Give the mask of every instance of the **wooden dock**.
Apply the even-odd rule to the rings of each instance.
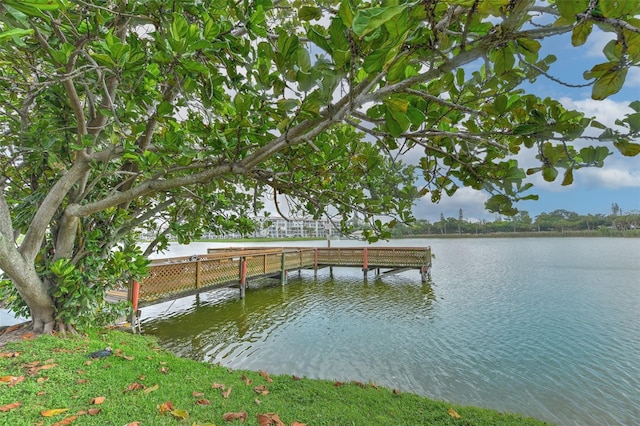
[[[282,284],[286,283],[287,272],[305,269],[317,270],[327,267],[354,267],[361,268],[366,278],[369,271],[384,275],[411,270],[418,270],[423,282],[428,281],[431,265],[431,247],[423,248],[389,247],[338,247],[336,248],[261,248],[233,249],[209,249],[207,254],[154,260],[150,263],[148,276],[141,282],[132,282],[128,291],[110,292],[108,298],[112,300],[130,300],[136,313],[140,307],[151,305],[221,287],[236,286],[240,287],[240,297],[244,298],[247,280],[268,277],[280,279]]]

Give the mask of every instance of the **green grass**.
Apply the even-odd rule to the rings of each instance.
[[[0,408],[0,425],[52,425],[78,415],[69,425],[124,425],[137,421],[142,425],[170,425],[241,424],[239,420],[228,423],[222,416],[229,412],[247,412],[247,425],[258,425],[258,414],[276,413],[286,426],[296,422],[311,425],[541,425],[545,423],[530,418],[473,407],[468,407],[432,400],[408,393],[400,393],[370,384],[346,383],[338,386],[332,381],[314,380],[283,375],[266,378],[258,372],[229,370],[223,367],[180,358],[160,349],[154,339],[112,330],[99,330],[82,337],[64,338],[41,336],[35,340],[9,344],[0,351],[0,407],[19,401],[20,406],[5,412]],[[98,360],[89,360],[86,355],[108,345],[114,349],[114,355]],[[64,413],[45,418],[41,412],[52,409],[68,409]],[[169,401],[173,404],[175,416],[168,411],[161,413],[160,406]],[[11,387],[6,376],[21,377],[25,379]],[[225,399],[222,389],[214,388],[214,384],[223,385],[232,392]],[[260,395],[253,388],[264,385],[268,394]],[[79,414],[92,408],[101,410],[96,415]],[[106,397],[101,405],[90,404],[93,398]],[[141,385],[137,390],[127,390],[134,382]],[[209,405],[199,405],[197,400],[209,400]],[[43,364],[51,368],[37,370]],[[10,357],[5,356],[15,352],[18,356]]]

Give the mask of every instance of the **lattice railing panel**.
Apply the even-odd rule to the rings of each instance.
[[[183,292],[195,288],[196,266],[196,262],[181,262],[177,263],[170,263],[159,265],[154,265],[150,270],[149,276],[145,278],[140,288],[140,296],[141,300],[152,300],[172,294]]]
[[[379,265],[384,266],[411,267],[418,267],[425,266],[430,264],[430,250],[426,249],[385,248],[368,248],[368,263],[370,267]]]
[[[328,264],[338,266],[361,266],[363,263],[363,248],[323,248],[319,249],[318,258],[318,264]]]
[[[213,259],[200,261],[200,287],[209,287],[228,283],[239,280],[239,261],[232,258],[226,259]]]

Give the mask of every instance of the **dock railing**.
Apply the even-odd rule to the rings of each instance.
[[[377,247],[359,247],[353,248],[337,247],[335,248],[260,248],[238,249],[210,249],[207,254],[154,260],[149,266],[149,275],[140,283],[132,283],[128,298],[132,302],[135,311],[140,306],[153,304],[220,287],[235,285],[240,287],[241,297],[245,296],[246,280],[269,276],[280,279],[284,284],[288,271],[307,269],[317,270],[326,267],[360,267],[366,275],[368,270],[387,268],[394,272],[412,269],[419,269],[425,282],[431,266],[431,248]]]

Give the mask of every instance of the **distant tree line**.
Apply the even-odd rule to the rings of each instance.
[[[640,232],[640,211],[623,212],[615,203],[610,214],[592,214],[582,215],[571,211],[560,209],[547,213],[541,213],[533,219],[527,211],[522,211],[512,217],[498,217],[493,221],[483,219],[475,221],[465,220],[461,209],[457,217],[446,217],[442,213],[439,221],[418,220],[411,225],[397,224],[393,230],[393,237],[398,238],[425,235],[441,234],[445,235],[462,234],[481,234],[515,232],[550,232],[561,233],[571,231],[599,231],[606,234],[612,231],[627,231]]]

